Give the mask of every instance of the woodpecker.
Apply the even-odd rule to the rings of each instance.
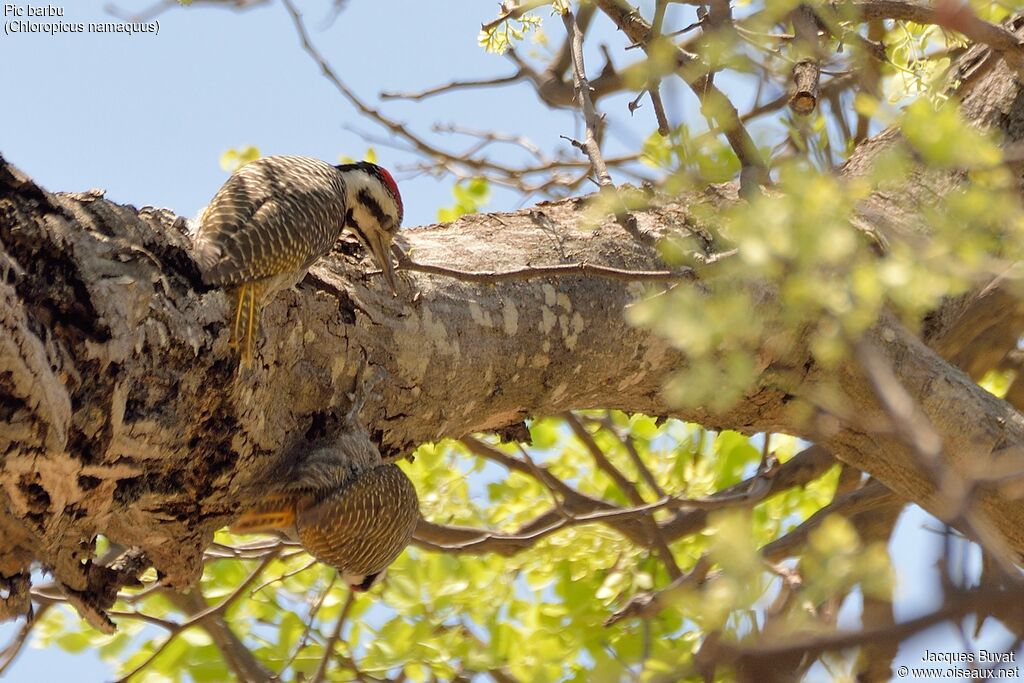
[[[263,157],[241,167],[222,186],[203,213],[195,240],[196,259],[207,284],[224,287],[233,301],[235,313],[230,345],[240,348],[243,367],[251,364],[261,308],[274,293],[296,285],[317,260],[328,253],[344,228],[349,228],[371,253],[393,293],[397,291],[393,264],[390,255],[390,244],[402,221],[404,209],[396,181],[386,169],[369,162],[334,165],[313,158],[294,156]]]
[[[319,560],[335,567],[352,590],[359,592],[368,591],[408,544],[420,515],[415,487],[401,469],[393,464],[378,464],[361,471],[352,471],[349,459],[343,464],[338,455],[343,449],[323,449],[310,455],[303,464],[302,469],[286,486],[265,496],[256,506],[245,512],[230,528],[233,533],[265,533],[278,531],[300,542],[307,552]]]

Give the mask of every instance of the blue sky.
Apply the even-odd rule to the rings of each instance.
[[[304,154],[332,160],[344,154],[359,158],[369,145],[377,149],[379,163],[394,169],[414,163],[416,157],[366,139],[386,137],[379,127],[360,117],[324,78],[300,47],[289,17],[277,1],[244,13],[198,6],[162,13],[159,35],[0,35],[0,78],[5,95],[0,112],[0,153],[49,190],[77,191],[100,186],[116,202],[167,207],[192,217],[227,177],[217,162],[225,149],[252,144],[266,154]],[[378,91],[418,89],[450,80],[508,74],[513,68],[503,57],[484,54],[475,41],[480,24],[494,16],[498,2],[447,0],[442,3],[348,0],[346,10],[328,27],[328,0],[298,0],[316,42],[344,81],[365,99],[376,103]],[[531,86],[521,84],[499,89],[460,92],[417,102],[384,102],[387,114],[453,150],[470,146],[471,139],[430,134],[432,123],[458,123],[468,127],[526,134],[546,149],[569,146],[558,137],[579,135],[579,122],[572,114],[538,105]],[[905,515],[893,546],[901,579],[896,610],[901,617],[914,616],[935,605],[938,584],[934,571],[938,536],[920,530],[929,518],[915,508]],[[110,671],[93,656],[29,649],[7,680],[30,681],[72,679],[87,682],[110,679]],[[409,226],[434,222],[438,207],[451,204],[451,178],[437,179],[398,172]],[[601,102],[613,126],[606,153],[632,148],[654,127],[649,106],[629,117],[624,94]],[[606,23],[599,23],[588,43],[588,68],[595,73],[603,64],[596,47],[607,42],[619,66],[636,57],[620,50],[625,40]],[[110,21],[104,0],[65,0],[63,22]],[[673,83],[663,91],[672,121],[699,120],[690,96]],[[958,643],[948,629],[938,629],[905,646],[903,657],[911,659],[924,647],[952,649]],[[518,205],[517,197],[497,191],[489,208],[506,209]],[[138,11],[150,5],[152,0],[117,0],[121,8]],[[673,4],[668,24],[682,21],[689,10]],[[13,628],[0,625],[0,642],[5,642]],[[560,25],[548,22],[553,38],[560,39]],[[742,110],[751,94],[739,98]]]

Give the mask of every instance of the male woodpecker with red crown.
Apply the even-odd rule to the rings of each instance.
[[[374,257],[393,293],[397,290],[389,246],[403,219],[403,204],[396,182],[386,169],[369,162],[334,165],[312,158],[296,156],[269,156],[248,163],[235,172],[218,191],[202,215],[195,239],[196,256],[206,283],[225,288],[234,304],[231,345],[240,349],[243,367],[251,364],[261,309],[274,293],[297,284],[316,261],[329,253],[344,228],[350,229]]]

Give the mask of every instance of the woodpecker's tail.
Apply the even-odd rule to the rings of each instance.
[[[295,524],[296,516],[296,499],[292,496],[276,494],[271,494],[261,501],[253,508],[247,511],[228,528],[233,533],[242,533],[246,534],[265,533],[276,530],[286,530]]]
[[[259,323],[259,318],[262,305],[262,299],[266,289],[265,285],[260,282],[251,282],[240,285],[232,291],[236,310],[232,334],[229,342],[232,348],[239,348],[241,356],[241,367],[247,367],[251,366]]]

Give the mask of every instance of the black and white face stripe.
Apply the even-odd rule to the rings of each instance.
[[[342,171],[346,188],[347,225],[364,237],[370,233],[378,231],[393,235],[399,228],[402,217],[401,205],[396,200],[390,187],[382,181],[376,172],[377,168],[367,164],[351,164],[337,167]]]
[[[400,227],[404,216],[404,208],[399,191],[394,179],[386,169],[368,161],[335,166],[343,175],[348,188],[347,197],[350,208],[355,201],[361,201],[369,206],[376,205],[381,211],[374,216],[386,232],[393,233]]]
[[[402,221],[403,209],[398,191],[393,179],[385,170],[367,162],[336,167],[345,187],[345,223],[368,249],[376,262],[393,294],[397,293],[395,271],[390,252],[392,241]]]
[[[385,215],[384,211],[377,199],[365,188],[361,188],[358,193],[357,198],[359,202],[365,206],[365,207],[381,226],[388,225],[389,217]]]

